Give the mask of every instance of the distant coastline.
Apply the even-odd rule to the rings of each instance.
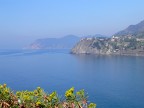
[[[83,39],[72,48],[71,53],[74,54],[88,54],[105,55],[123,55],[140,56],[144,56],[144,46],[140,44],[144,44],[144,41],[136,41],[136,39],[137,38],[135,38],[129,37],[130,38],[129,41],[130,42],[123,41],[126,40],[128,37],[122,37],[123,38],[118,38],[114,41],[113,39],[115,38],[107,38],[103,39],[93,38],[85,38]],[[131,41],[134,40],[135,40],[135,41]]]
[[[72,48],[71,53],[76,54],[89,54],[106,55],[125,55],[140,56],[144,56],[144,21],[141,21],[141,22],[135,25],[131,25],[127,28],[126,29],[119,32],[115,34],[110,38],[105,37],[95,38],[84,38],[82,39]]]

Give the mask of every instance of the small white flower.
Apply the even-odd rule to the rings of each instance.
[[[22,100],[18,99],[18,103],[21,103],[21,101]]]

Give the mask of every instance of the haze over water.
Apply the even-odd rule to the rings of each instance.
[[[50,93],[55,90],[60,94],[64,94],[64,91],[68,89],[73,86],[74,86],[76,90],[83,89],[87,92],[89,96],[89,100],[96,103],[98,108],[143,108],[144,106],[143,100],[144,94],[144,77],[143,79],[144,73],[144,57],[122,56],[106,56],[84,55],[73,55],[68,53],[70,52],[63,50],[41,51],[9,51],[1,51],[0,56],[0,83],[7,83],[9,87],[10,87],[14,90],[32,90],[39,86],[40,86]]]
[[[62,37],[66,35],[71,34],[81,36],[100,34],[104,35],[111,36],[117,32],[124,29],[128,26],[132,24],[136,24],[143,20],[144,20],[144,5],[143,7],[144,1],[142,0],[105,0],[70,0],[72,1],[64,0],[41,0],[43,1],[35,0],[1,0],[0,3],[0,49],[10,49],[8,48],[14,49],[21,48],[31,43],[35,40],[40,38],[55,37]]]
[[[88,93],[90,101],[96,103],[98,108],[144,108],[144,57],[124,56],[107,56],[85,55],[70,55],[68,50],[21,50],[21,49],[29,45],[38,39],[47,38],[59,38],[71,34],[82,37],[90,35],[100,34],[108,36],[111,36],[117,32],[122,30],[132,24],[136,24],[144,19],[144,0],[40,0],[0,0],[0,84],[6,83],[11,88],[16,91],[17,90],[32,90],[39,86],[43,88],[46,91],[50,93],[55,90],[60,94],[64,95],[64,91],[74,86],[76,90],[83,89]],[[19,50],[13,50],[18,48]]]

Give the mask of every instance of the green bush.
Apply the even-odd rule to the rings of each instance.
[[[87,97],[85,94],[85,91],[83,90],[81,90],[75,93],[74,91],[74,87],[71,88],[65,92],[65,96],[62,98],[59,97],[57,93],[55,91],[50,94],[46,93],[42,88],[38,87],[37,88],[36,90],[32,91],[17,91],[16,93],[12,93],[14,92],[4,84],[2,85],[0,85],[0,108],[96,108],[96,104],[92,103],[91,102],[88,106]]]

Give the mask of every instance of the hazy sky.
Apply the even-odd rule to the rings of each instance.
[[[27,44],[34,40],[38,38],[51,37],[60,37],[68,34],[72,34],[82,36],[92,34],[90,35],[98,34],[111,35],[118,31],[123,29],[127,27],[128,25],[132,24],[136,24],[143,20],[144,20],[144,0],[0,0],[0,48],[9,48],[10,46],[15,47],[21,47],[23,44]]]

